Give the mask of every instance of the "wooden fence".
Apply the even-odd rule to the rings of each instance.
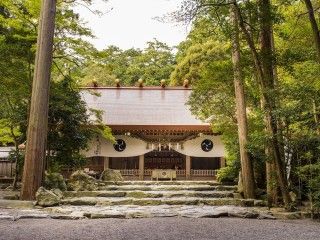
[[[8,160],[1,160],[0,163],[0,178],[13,178],[14,176],[15,171],[16,163]]]

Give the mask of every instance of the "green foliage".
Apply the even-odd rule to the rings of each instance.
[[[115,46],[111,46],[97,53],[97,57],[93,62],[89,62],[86,68],[78,73],[78,80],[81,85],[88,86],[95,82],[100,86],[115,86],[115,80],[119,79],[122,86],[136,86],[139,79],[143,79],[145,85],[152,86],[159,86],[161,79],[168,79],[173,68],[174,58],[172,51],[172,49],[165,44],[155,39],[147,43],[147,47],[143,50],[135,49],[122,50]]]
[[[320,211],[320,188],[319,184],[320,178],[320,140],[319,136],[311,135],[307,136],[298,136],[303,139],[295,139],[292,146],[295,150],[296,155],[293,155],[293,160],[295,168],[293,179],[295,184],[298,180],[302,184],[296,184],[299,188],[296,187],[297,191],[300,192],[301,197],[303,201],[307,197],[309,198],[312,206],[311,210],[315,216],[315,217],[319,217]]]
[[[67,189],[67,187],[65,181],[63,177],[60,173],[52,172],[45,172],[44,187],[49,190],[54,189],[59,189],[62,191],[68,190]]]
[[[228,155],[229,166],[227,170],[223,169],[221,174],[232,174],[233,170],[239,169],[240,161],[236,123],[232,67],[229,41],[230,37],[229,6],[222,6],[213,1],[184,0],[179,11],[173,16],[180,21],[187,21],[192,20],[192,28],[186,40],[179,45],[176,57],[177,63],[170,79],[172,85],[180,85],[185,78],[192,82],[193,92],[189,101],[192,112],[200,118],[211,122],[213,131],[223,133],[223,139]],[[319,72],[320,68],[315,49],[313,35],[303,1],[275,1],[272,8],[275,47],[274,58],[277,69],[276,90],[269,93],[276,102],[273,113],[279,120],[278,126],[280,130],[277,136],[282,150],[282,155],[293,184],[297,184],[297,177],[294,173],[297,166],[308,164],[300,156],[309,151],[315,153],[318,146],[312,144],[319,127],[314,118],[320,115],[320,90],[319,86],[320,80]],[[245,91],[247,103],[247,110],[249,134],[249,142],[246,146],[254,162],[256,179],[259,186],[265,187],[265,162],[269,160],[265,152],[266,144],[270,136],[265,134],[264,112],[261,108],[261,92],[255,80],[256,76],[252,59],[242,32],[240,39],[242,61],[241,65],[245,82]],[[245,22],[259,53],[260,29],[259,13],[256,2],[252,1],[238,2]],[[313,2],[315,9],[320,6]]]
[[[222,183],[230,183],[235,181],[235,180],[238,176],[239,170],[236,168],[232,166],[228,166],[226,167],[220,168],[217,173],[217,180]]]
[[[8,159],[13,162],[16,162],[16,173],[18,174],[17,178],[21,177],[20,175],[22,172],[24,161],[24,152],[19,150],[20,149],[16,149],[9,152],[9,156]]]
[[[306,182],[308,191],[306,194],[307,194],[312,204],[311,209],[313,213],[319,215],[320,213],[320,188],[319,184],[320,180],[320,164],[319,162],[315,164],[309,164],[299,168],[298,173],[302,180]]]
[[[21,132],[19,131],[19,127],[13,126],[11,124],[9,119],[0,119],[0,143],[4,144],[2,145],[8,145],[6,144],[14,142],[14,137],[18,137],[21,136]],[[9,127],[12,126],[12,128]]]
[[[77,169],[83,167],[87,161],[80,153],[80,151],[86,149],[88,141],[97,134],[103,135],[106,139],[113,140],[110,128],[101,123],[98,112],[94,112],[97,120],[94,121],[90,120],[90,114],[87,110],[85,102],[82,100],[79,89],[75,89],[72,85],[72,80],[66,77],[63,81],[55,82],[51,85],[51,90],[49,104],[49,118],[47,148],[50,153],[49,158],[49,165],[56,169],[58,167],[69,167]]]
[[[66,2],[57,1],[56,26],[54,44],[54,54],[50,95],[48,137],[47,147],[49,153],[47,167],[54,169],[59,169],[66,166],[77,168],[85,164],[85,159],[79,152],[87,147],[87,141],[94,135],[98,133],[112,140],[111,130],[98,121],[91,121],[85,105],[80,96],[77,85],[73,83],[70,76],[77,72],[81,65],[97,53],[89,42],[85,41],[85,37],[93,37],[91,30],[87,28],[78,15],[73,10],[75,1]],[[12,0],[3,0],[0,4],[0,83],[0,145],[13,145],[17,146],[26,140],[27,118],[29,107],[35,55],[35,50],[41,1],[37,0],[16,1]],[[92,1],[85,1],[89,6]]]

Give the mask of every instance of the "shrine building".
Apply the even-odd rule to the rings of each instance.
[[[81,89],[81,94],[89,109],[101,110],[103,122],[111,128],[116,140],[116,144],[99,136],[91,140],[88,151],[83,153],[89,159],[87,168],[94,171],[102,171],[107,168],[119,170],[126,180],[149,180],[153,169],[172,169],[176,170],[177,179],[182,180],[186,179],[197,180],[214,179],[217,169],[225,166],[225,151],[220,135],[211,131],[210,124],[197,119],[191,112],[187,103],[192,90],[187,87],[166,87],[90,87]]]

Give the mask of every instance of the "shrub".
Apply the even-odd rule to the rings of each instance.
[[[311,204],[311,212],[315,217],[319,217],[320,213],[320,163],[314,163],[316,164],[311,164],[303,166],[298,169],[298,173],[302,180],[306,182],[307,186],[308,192],[307,194],[310,200]]]
[[[61,191],[65,191],[67,188],[65,181],[62,175],[58,173],[47,173],[46,171],[45,175],[44,186],[45,188],[50,190],[51,189],[60,189]]]
[[[235,180],[238,176],[238,170],[233,166],[228,166],[219,169],[217,175],[217,180],[220,182],[235,182]]]

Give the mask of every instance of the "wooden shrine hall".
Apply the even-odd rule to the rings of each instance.
[[[178,180],[186,179],[199,180],[211,179],[215,177],[217,169],[225,166],[225,151],[220,135],[213,133],[210,128],[210,124],[201,121],[194,116],[189,109],[187,102],[192,90],[187,87],[91,87],[80,90],[88,108],[102,111],[103,122],[111,128],[116,140],[115,144],[99,136],[91,140],[88,151],[83,153],[89,159],[87,168],[94,171],[100,172],[107,168],[119,170],[126,180],[150,179],[153,169],[174,169]]]

